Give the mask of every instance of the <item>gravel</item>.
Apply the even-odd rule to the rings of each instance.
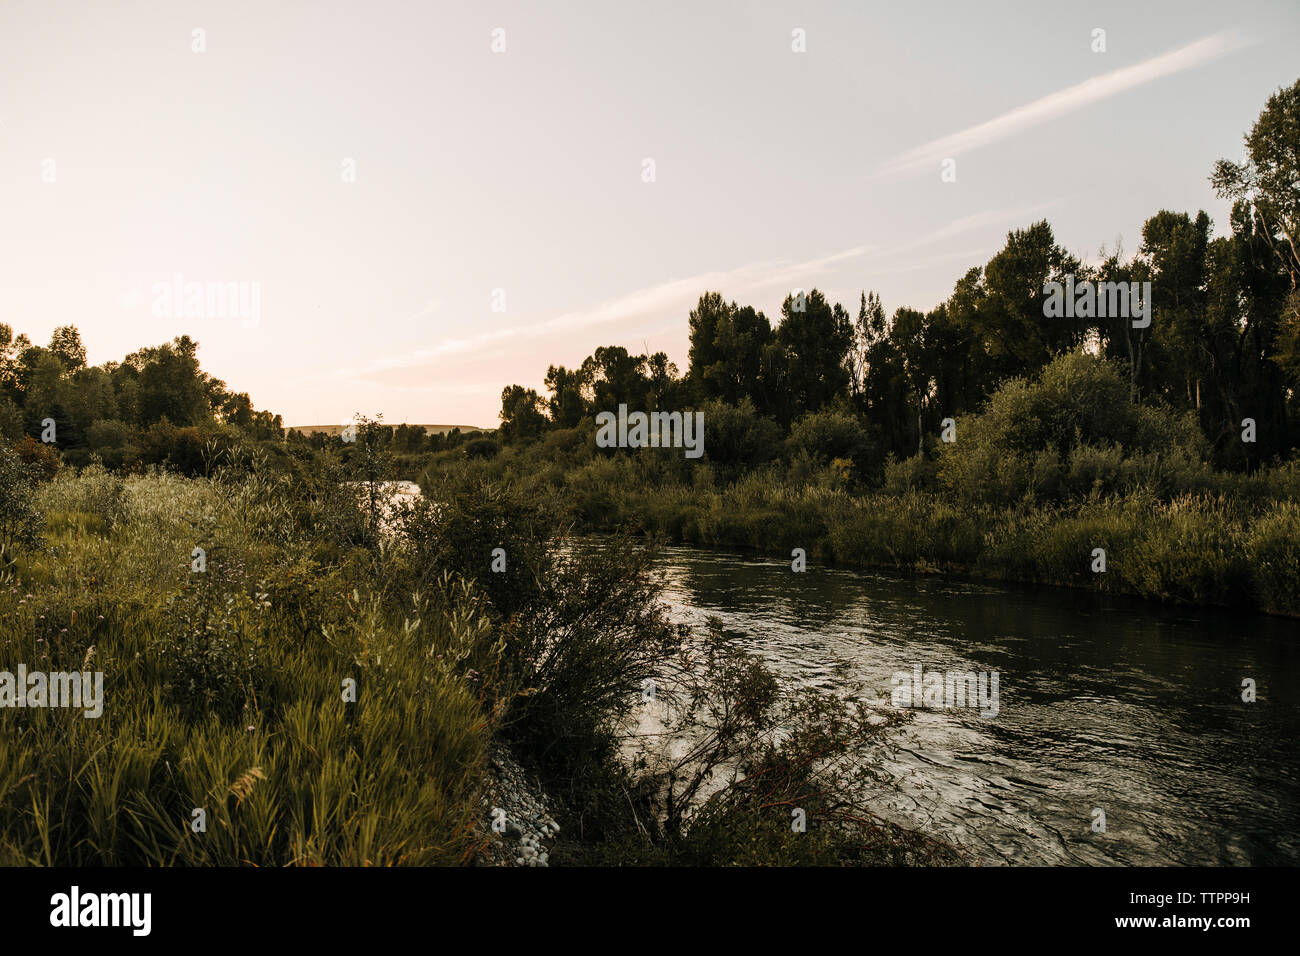
[[[482,799],[480,820],[487,843],[477,862],[481,865],[548,867],[550,844],[561,829],[548,808],[552,803],[536,778],[529,775],[507,750],[497,747],[489,754],[486,793]]]

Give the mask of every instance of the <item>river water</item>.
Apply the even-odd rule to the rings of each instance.
[[[720,616],[728,633],[789,680],[839,694],[859,682],[889,706],[895,673],[915,670],[998,672],[998,712],[989,718],[970,708],[913,710],[914,719],[898,733],[899,753],[886,763],[898,784],[876,795],[873,810],[956,843],[972,862],[983,864],[1259,865],[1300,863],[1296,826],[1300,821],[1300,625],[1291,620],[1200,609],[1179,609],[1080,592],[906,578],[813,566],[794,574],[789,562],[675,546],[661,551],[660,564],[675,617],[701,625],[708,614]],[[1255,680],[1258,700],[1242,702],[1242,681]]]

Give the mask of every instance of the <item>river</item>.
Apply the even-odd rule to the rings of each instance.
[[[813,566],[796,574],[788,562],[674,546],[660,553],[667,598],[679,619],[701,624],[707,615],[719,615],[729,633],[786,679],[834,693],[860,681],[888,706],[895,673],[922,669],[998,672],[999,700],[995,717],[967,708],[913,710],[914,720],[898,733],[899,752],[887,764],[898,785],[875,796],[873,810],[956,843],[972,862],[983,864],[1247,865],[1300,863],[1296,826],[1300,819],[1300,659],[1297,621],[1213,610],[1173,608],[1082,592],[908,578]],[[1242,702],[1242,680],[1256,681],[1258,700]],[[1098,809],[1105,814],[1105,832],[1094,832]]]

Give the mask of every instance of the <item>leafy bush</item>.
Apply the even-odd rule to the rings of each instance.
[[[751,400],[747,397],[734,406],[715,401],[707,403],[701,407],[704,418],[704,458],[718,466],[754,466],[773,460],[781,452],[781,428],[776,422],[757,413]]]
[[[829,408],[807,414],[794,422],[786,442],[791,455],[805,454],[817,464],[824,465],[837,458],[855,460],[865,457],[869,447],[861,423],[853,416],[845,412]]]
[[[35,552],[43,546],[42,530],[44,522],[35,505],[36,484],[35,469],[23,460],[15,450],[0,441],[0,559],[12,563],[20,552]]]
[[[481,437],[466,442],[463,447],[466,458],[491,459],[501,452],[501,444],[489,438]]]
[[[1246,551],[1255,595],[1263,608],[1273,612],[1300,616],[1300,595],[1297,591],[1297,583],[1300,579],[1300,506],[1294,500],[1278,503],[1254,524],[1246,541]]]
[[[526,502],[505,488],[481,484],[466,488],[442,491],[443,501],[432,501],[425,496],[396,511],[395,525],[411,549],[411,564],[419,581],[425,585],[449,570],[477,584],[488,596],[493,608],[504,618],[535,607],[542,597],[543,579],[552,569],[554,541],[560,531],[555,518],[539,503]]]
[[[1068,352],[1056,358],[1033,380],[1014,378],[995,391],[983,412],[961,420],[957,442],[941,444],[938,469],[942,487],[963,501],[1012,502],[1027,494],[1040,501],[1059,501],[1093,491],[1121,493],[1148,486],[1168,497],[1206,485],[1209,447],[1191,415],[1177,416],[1160,407],[1131,403],[1126,380],[1112,362],[1081,352]]]
[[[27,434],[14,448],[18,457],[31,468],[34,477],[41,480],[50,480],[59,472],[61,464],[59,456],[51,445],[37,441]]]

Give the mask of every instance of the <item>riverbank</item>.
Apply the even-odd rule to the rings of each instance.
[[[449,486],[507,482],[529,497],[552,497],[580,531],[629,530],[691,545],[754,548],[763,553],[854,566],[1081,588],[1177,604],[1249,607],[1284,616],[1300,615],[1300,460],[1280,456],[1224,468],[1192,410],[1180,413],[1161,401],[1135,402],[1120,368],[1086,352],[1070,351],[1057,357],[1031,378],[1008,378],[979,408],[950,420],[951,427],[921,434],[908,459],[885,452],[872,438],[879,423],[840,402],[809,413],[785,429],[747,405],[706,404],[703,458],[691,459],[670,448],[598,448],[593,423],[582,421],[515,441],[487,460],[446,452],[434,454],[420,484]],[[1238,455],[1255,455],[1248,429],[1231,450]]]
[[[1143,489],[1120,495],[1090,496],[1078,502],[1040,504],[1028,500],[1012,506],[954,500],[951,496],[918,489],[854,493],[830,476],[795,484],[772,474],[757,474],[725,486],[645,483],[628,466],[612,461],[603,464],[598,481],[580,473],[565,482],[561,494],[578,529],[603,532],[630,530],[680,544],[746,549],[796,562],[800,548],[807,560],[916,574],[944,574],[973,580],[1061,586],[1176,604],[1243,607],[1289,617],[1300,617],[1300,507],[1293,500],[1191,491],[1165,500]]]

